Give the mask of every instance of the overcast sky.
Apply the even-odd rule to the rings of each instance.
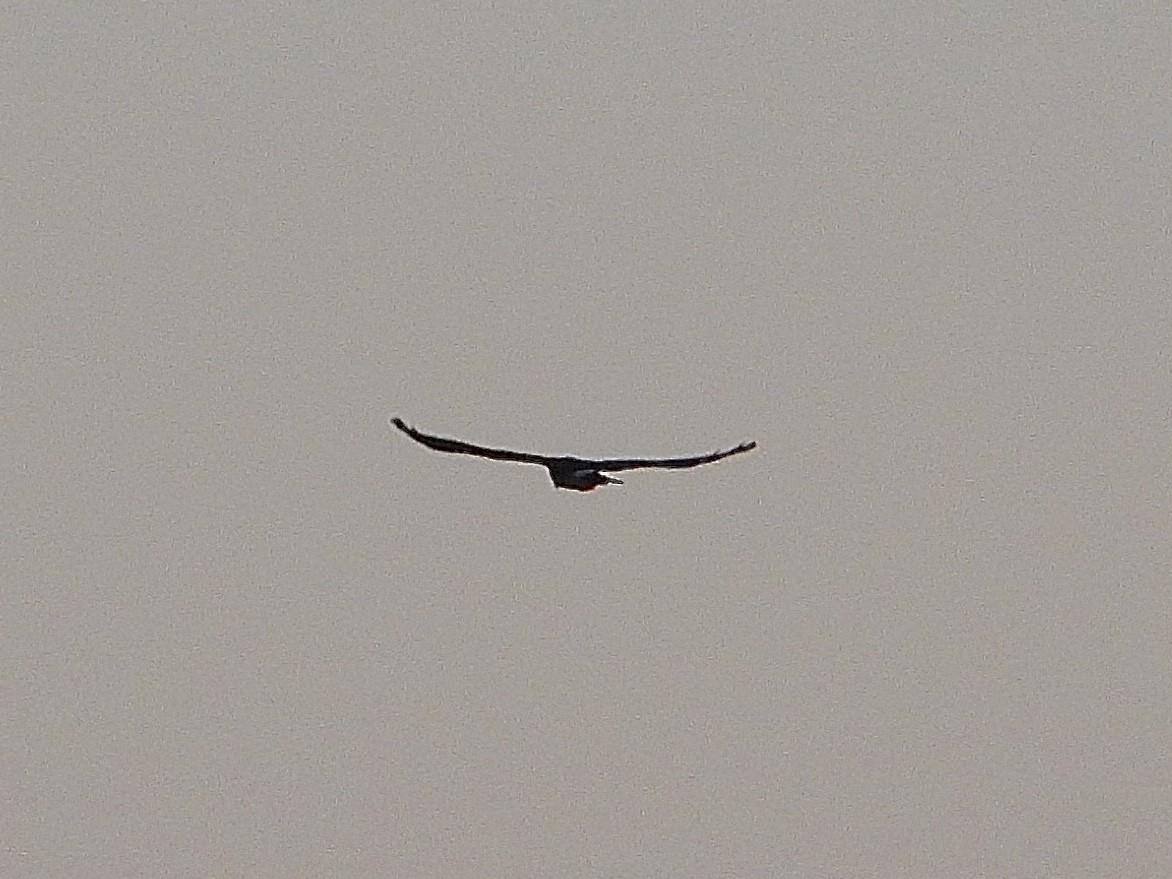
[[[22,3],[2,14],[0,449],[1,875],[15,877],[891,877],[1152,877],[1172,875],[1172,240],[1172,12],[1152,3],[357,3]],[[590,495],[553,489],[543,469],[431,452],[386,425],[393,414],[431,433],[535,452],[604,456],[697,454],[756,439],[757,451],[693,471],[637,471]]]

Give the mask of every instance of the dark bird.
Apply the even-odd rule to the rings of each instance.
[[[401,418],[393,417],[391,423],[417,442],[437,451],[473,455],[491,459],[541,465],[547,468],[553,483],[556,487],[586,492],[605,484],[622,484],[621,480],[605,475],[609,471],[619,471],[642,468],[663,468],[672,469],[689,468],[713,462],[754,449],[756,442],[748,442],[731,449],[693,457],[661,459],[615,459],[593,460],[567,456],[556,457],[483,447],[452,439],[426,435],[409,426]]]

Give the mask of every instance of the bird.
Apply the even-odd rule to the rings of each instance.
[[[390,423],[415,441],[436,451],[472,455],[492,459],[545,466],[555,487],[582,492],[591,491],[603,485],[622,485],[622,480],[606,475],[610,472],[644,468],[682,469],[714,462],[757,448],[756,442],[746,442],[728,450],[690,457],[659,459],[587,459],[569,456],[550,456],[478,446],[458,440],[425,434],[408,425],[400,417],[392,417]]]

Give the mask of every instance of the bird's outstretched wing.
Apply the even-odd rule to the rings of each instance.
[[[748,442],[731,449],[694,457],[661,459],[619,459],[592,461],[591,463],[600,471],[617,471],[642,468],[662,468],[673,469],[688,468],[721,460],[730,456],[746,452],[756,448],[756,442]]]
[[[550,459],[548,457],[534,454],[483,447],[452,439],[427,435],[420,432],[406,424],[401,418],[393,417],[391,423],[417,442],[437,451],[473,455],[492,459],[545,465]]]

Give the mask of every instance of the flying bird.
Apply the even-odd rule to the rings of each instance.
[[[406,424],[401,418],[393,417],[391,423],[414,440],[432,449],[443,452],[473,455],[491,459],[541,465],[547,468],[555,487],[585,492],[606,484],[622,484],[622,480],[611,477],[606,473],[641,468],[663,468],[672,469],[689,468],[713,462],[754,449],[757,442],[743,443],[731,449],[693,457],[660,459],[611,459],[595,460],[566,456],[557,457],[483,447],[452,439],[427,435]]]

